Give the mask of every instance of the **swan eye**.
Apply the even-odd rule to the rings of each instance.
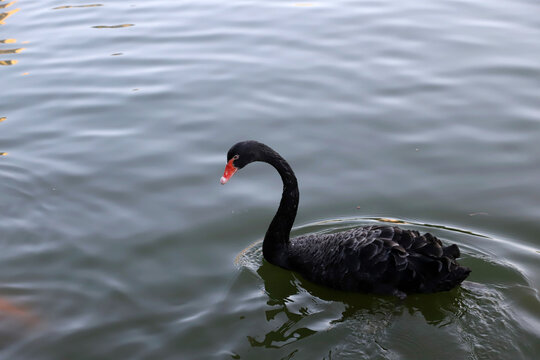
[[[239,157],[239,155],[235,155],[234,157],[233,155],[233,160],[237,160]]]

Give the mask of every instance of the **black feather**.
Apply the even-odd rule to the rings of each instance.
[[[468,268],[460,266],[451,255],[455,255],[454,247],[443,248],[441,241],[430,234],[419,235],[416,231],[405,230],[390,226],[366,226],[339,233],[318,236],[308,235],[290,239],[289,252],[290,268],[296,270],[307,278],[335,288],[345,290],[384,293],[390,294],[396,289],[403,292],[431,292],[447,290],[460,284],[470,272]]]

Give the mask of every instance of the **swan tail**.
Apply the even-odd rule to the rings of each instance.
[[[443,255],[452,259],[456,259],[460,257],[461,256],[460,251],[457,245],[456,244],[452,244],[443,248]]]
[[[398,242],[407,254],[406,258],[407,262],[406,267],[397,261],[397,257],[395,257],[396,269],[401,270],[403,274],[402,282],[403,287],[415,292],[430,292],[447,291],[459,285],[467,278],[471,271],[469,268],[461,265],[455,260],[461,256],[458,246],[454,244],[445,247],[438,238],[428,233],[421,234],[413,230],[404,230],[397,228],[393,228],[393,241]]]
[[[471,271],[468,267],[462,266],[457,265],[452,271],[448,273],[449,274],[439,281],[435,290],[436,291],[447,291],[461,284],[469,275]]]

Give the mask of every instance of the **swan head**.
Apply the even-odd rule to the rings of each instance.
[[[267,149],[271,150],[268,146],[253,140],[238,142],[230,148],[227,154],[227,164],[223,175],[220,180],[221,185],[227,183],[237,170],[241,169],[250,163],[256,161],[260,161],[265,159],[265,153]]]

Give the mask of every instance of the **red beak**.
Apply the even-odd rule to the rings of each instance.
[[[229,180],[234,174],[238,169],[233,164],[234,159],[231,159],[227,164],[223,175],[220,180],[220,182],[222,185],[226,184]]]

